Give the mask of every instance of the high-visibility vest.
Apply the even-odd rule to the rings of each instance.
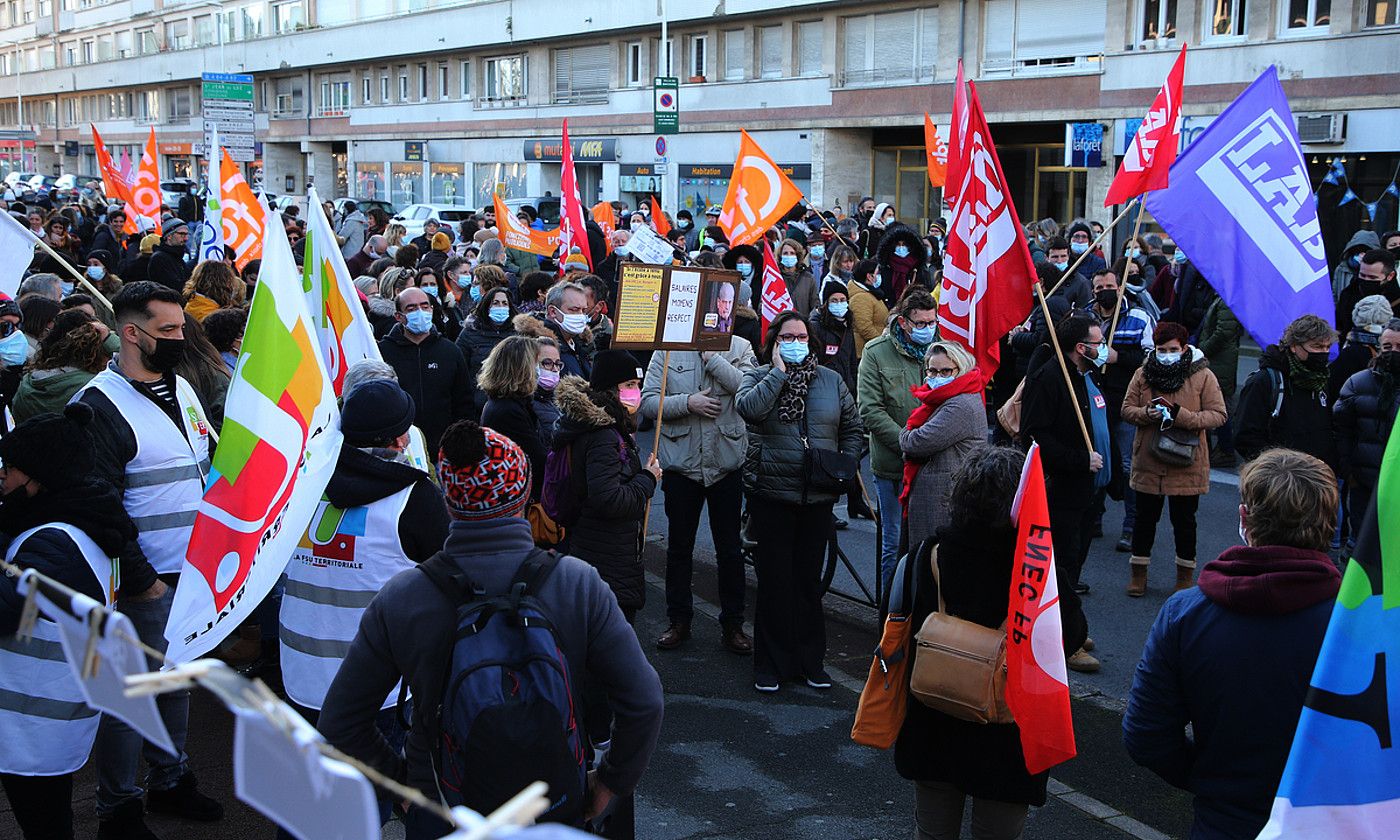
[[[96,375],[86,386],[103,392],[128,422],[138,445],[135,457],[126,466],[123,504],[138,530],[138,544],[157,574],[178,574],[183,565],[209,469],[209,425],[198,398],[187,381],[176,375],[176,401],[183,428],[175,428],[170,416],[147,396],[137,391],[122,374],[110,367]]]
[[[288,565],[280,615],[281,670],[287,696],[301,706],[318,710],[357,632],[363,610],[388,581],[398,573],[417,565],[407,556],[399,538],[398,524],[414,486],[410,486],[366,506],[340,510],[323,498]],[[390,693],[382,708],[395,704],[397,691]]]
[[[31,641],[21,642],[14,635],[0,636],[0,746],[0,772],[28,776],[59,775],[76,771],[86,763],[96,737],[100,713],[89,707],[62,650],[58,626],[40,613]],[[104,592],[104,604],[110,608],[113,602],[114,560],[106,555],[85,532],[69,524],[56,522],[28,529],[11,542],[4,559],[12,563],[25,541],[43,529],[59,530],[73,540]]]

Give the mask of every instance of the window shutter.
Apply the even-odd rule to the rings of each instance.
[[[555,50],[555,102],[567,102],[597,101],[605,99],[609,88],[612,51],[608,44]]]
[[[773,78],[780,77],[782,72],[781,26],[767,26],[758,28],[762,38],[760,38],[761,74],[763,78]]]
[[[926,8],[921,11],[920,34],[920,54],[918,62],[918,79],[923,80],[934,79],[938,53],[938,8]]]
[[[747,57],[744,40],[746,34],[744,30],[732,30],[724,32],[724,79],[729,80],[740,80],[745,78],[747,67]]]
[[[874,81],[892,81],[912,79],[914,75],[915,41],[917,33],[916,11],[907,11],[876,15],[874,19],[875,67],[877,77]]]
[[[983,71],[1008,70],[1012,67],[1012,50],[1016,19],[1015,0],[986,0],[983,33]]]
[[[869,18],[862,16],[843,18],[844,41],[843,50],[843,70],[847,84],[864,80],[865,74],[870,68],[867,62],[867,47]]]
[[[822,64],[822,37],[824,25],[821,21],[800,22],[797,27],[799,59],[798,74],[804,76],[813,76],[821,74]]]
[[[1065,58],[1070,59],[1099,55],[1104,51],[1104,23],[1107,11],[1107,0],[1018,0],[1016,11],[1016,40],[1015,57],[1017,61]]]

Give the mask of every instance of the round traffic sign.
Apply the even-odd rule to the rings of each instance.
[[[667,142],[664,136],[658,136],[655,143],[655,151],[657,156],[664,157],[667,152]]]

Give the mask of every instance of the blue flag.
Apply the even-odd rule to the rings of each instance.
[[[1170,187],[1146,193],[1146,207],[1214,288],[1261,347],[1276,343],[1287,325],[1301,315],[1314,314],[1333,324],[1333,300],[1315,201],[1292,116],[1275,68],[1271,66],[1253,83],[1180,155],[1170,170]]]

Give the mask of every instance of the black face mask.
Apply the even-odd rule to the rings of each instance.
[[[151,338],[155,343],[155,349],[149,353],[142,349],[143,364],[150,370],[161,373],[170,372],[178,366],[185,356],[186,339],[160,338],[153,336],[141,328],[136,327],[144,334]]]
[[[1388,372],[1393,376],[1400,376],[1400,351],[1391,350],[1382,352],[1378,356],[1375,365],[1377,370]]]
[[[1324,351],[1320,352],[1308,352],[1305,364],[1308,368],[1316,371],[1325,370],[1328,364],[1330,355],[1330,351]]]
[[[1116,305],[1118,297],[1117,291],[1112,289],[1104,289],[1095,293],[1095,299],[1096,303],[1101,309],[1110,310]]]

